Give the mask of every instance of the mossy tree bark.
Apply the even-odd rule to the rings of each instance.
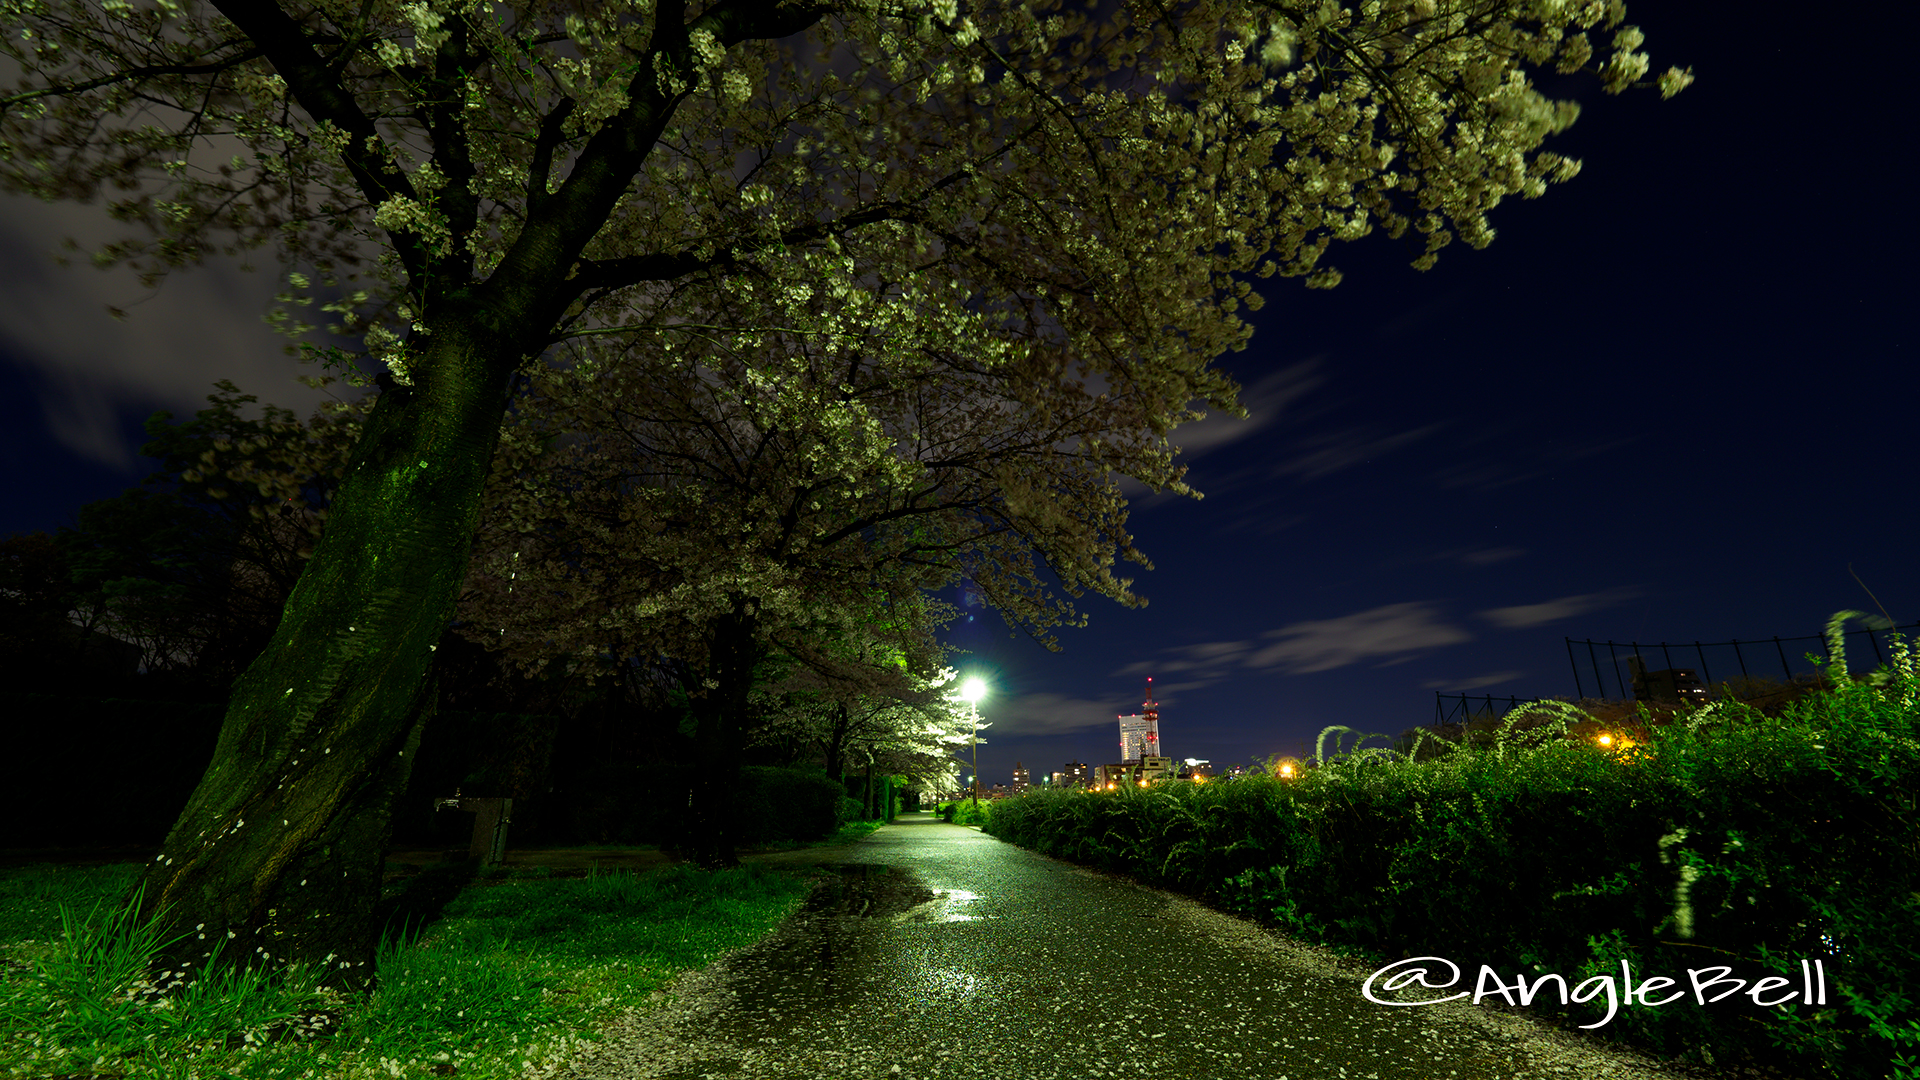
[[[434,652],[446,629],[465,570],[505,404],[513,336],[493,334],[484,308],[470,305],[435,321],[416,386],[388,388],[374,408],[313,558],[298,580],[271,644],[235,683],[213,761],[142,880],[146,911],[158,910],[167,936],[186,935],[160,958],[167,970],[199,970],[214,943],[246,962],[304,961],[328,964],[332,986],[368,986],[379,928],[368,925],[377,898],[394,800],[406,785],[416,748],[435,705]]]
[[[468,73],[477,61],[467,19],[448,20],[446,39],[433,58],[421,112],[445,188],[432,200],[431,228],[412,219],[381,225],[406,276],[410,315],[401,385],[389,385],[367,420],[314,555],[300,575],[269,646],[236,681],[213,762],[139,884],[164,936],[182,935],[156,958],[166,970],[200,970],[214,944],[250,965],[265,960],[328,964],[342,989],[370,987],[379,928],[371,926],[394,799],[403,788],[434,702],[433,657],[463,582],[514,372],[555,342],[559,321],[591,289],[597,298],[641,282],[668,281],[733,263],[734,257],[645,250],[602,260],[582,259],[585,248],[607,224],[681,103],[701,84],[683,4],[670,0],[656,14],[654,36],[618,111],[596,126],[560,181],[553,159],[576,101],[569,97],[541,122],[519,228],[482,282],[471,239],[486,234],[464,108]],[[330,58],[306,28],[280,5],[252,0],[214,0],[217,11],[255,44],[303,112],[349,136],[335,153],[370,207],[420,206],[423,199],[341,77],[351,46]],[[743,40],[786,37],[818,22],[825,8],[763,0],[726,0],[700,16],[701,29],[722,52]]]

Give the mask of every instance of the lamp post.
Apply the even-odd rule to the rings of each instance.
[[[984,695],[986,691],[985,683],[980,678],[970,678],[963,685],[961,696],[969,703],[970,717],[970,746],[973,770],[970,782],[972,789],[972,804],[977,811],[978,801],[977,736],[978,724],[977,703]]]

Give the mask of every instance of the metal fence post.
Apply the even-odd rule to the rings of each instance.
[[[1645,662],[1639,642],[1617,643],[1609,639],[1604,643],[1608,645],[1610,662],[1614,670],[1617,692],[1623,700],[1629,695],[1619,670],[1621,658],[1616,651],[1620,644],[1629,644],[1635,652],[1627,659]],[[1830,664],[1833,658],[1824,635],[1811,635],[1802,637],[1771,637],[1782,664],[1783,678],[1790,683],[1793,679],[1790,662],[1785,654],[1783,642],[1787,640],[1815,640],[1823,643],[1822,650]],[[1598,667],[1596,646],[1600,643],[1594,639],[1583,639],[1596,680],[1596,695],[1605,694],[1604,675]],[[1764,644],[1767,639],[1746,642],[1735,639],[1717,644],[1733,645],[1743,680],[1752,678],[1741,649],[1742,644]],[[1885,666],[1889,661],[1872,629],[1843,632],[1843,637],[1852,634],[1867,633],[1878,664]],[[1568,650],[1570,664],[1579,694],[1585,698],[1584,685],[1579,675],[1571,637],[1563,638]],[[1710,666],[1704,656],[1704,642],[1695,640],[1694,645],[1704,683],[1712,684]],[[1674,670],[1669,643],[1659,642],[1669,670]],[[1895,632],[1904,628],[1895,623],[1889,630]],[[1911,628],[1920,629],[1920,622],[1916,622]]]

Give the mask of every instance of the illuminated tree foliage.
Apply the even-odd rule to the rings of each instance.
[[[754,294],[752,312],[824,341],[880,324],[993,370],[1085,384],[1124,412],[1109,425],[1133,436],[1086,450],[1092,468],[1162,441],[1196,401],[1232,411],[1234,385],[1209,365],[1250,333],[1233,312],[1257,299],[1239,275],[1277,273],[1333,283],[1320,259],[1330,238],[1418,229],[1431,254],[1453,237],[1487,242],[1486,212],[1507,194],[1536,195],[1575,166],[1537,148],[1574,115],[1530,89],[1528,71],[1590,67],[1615,91],[1640,79],[1648,64],[1619,3],[1372,0],[1346,7],[1247,0],[1127,1],[1108,19],[1041,3],[719,0],[693,11],[682,0],[588,5],[372,0],[161,2],[8,0],[6,47],[24,76],[0,101],[0,184],[48,199],[90,199],[112,184],[111,213],[146,233],[93,254],[157,280],[171,268],[272,243],[289,263],[287,303],[310,302],[308,271],[331,287],[378,247],[377,278],[323,305],[384,364],[383,383],[320,538],[268,647],[237,682],[215,760],[145,877],[147,897],[168,905],[163,929],[190,932],[159,961],[178,971],[231,932],[229,955],[332,963],[344,985],[365,982],[389,811],[433,706],[433,652],[460,592],[512,382],[559,340],[669,322],[683,292]],[[1658,82],[1668,95],[1687,81],[1671,71]],[[282,330],[307,330],[283,309]]]
[[[1110,569],[1117,554],[1144,563],[1128,537],[1116,473],[1184,491],[1165,444],[1148,436],[1145,405],[1123,381],[1101,394],[1061,374],[1058,356],[990,363],[951,353],[938,327],[890,326],[876,318],[821,345],[785,332],[717,335],[676,324],[684,344],[581,359],[566,375],[537,380],[540,406],[521,413],[533,430],[508,446],[540,448],[525,461],[514,448],[501,454],[490,495],[461,613],[470,639],[517,654],[530,670],[556,657],[676,657],[701,730],[696,819],[719,828],[760,659],[776,651],[821,672],[838,665],[849,640],[922,650],[928,630],[920,595],[969,579],[1016,626],[1057,647],[1051,628],[1076,616],[1070,600],[1048,589],[1040,564],[1074,597],[1090,589],[1130,605],[1142,603]],[[705,839],[703,860],[726,864],[733,854],[723,836]],[[568,448],[554,449],[554,427],[594,433]],[[721,319],[733,326],[751,321],[742,298]]]

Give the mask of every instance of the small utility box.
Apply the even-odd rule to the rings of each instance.
[[[436,800],[434,809],[451,808],[476,814],[468,855],[485,865],[501,863],[504,859],[512,802],[510,798],[485,798],[461,797],[457,789],[454,797]]]

